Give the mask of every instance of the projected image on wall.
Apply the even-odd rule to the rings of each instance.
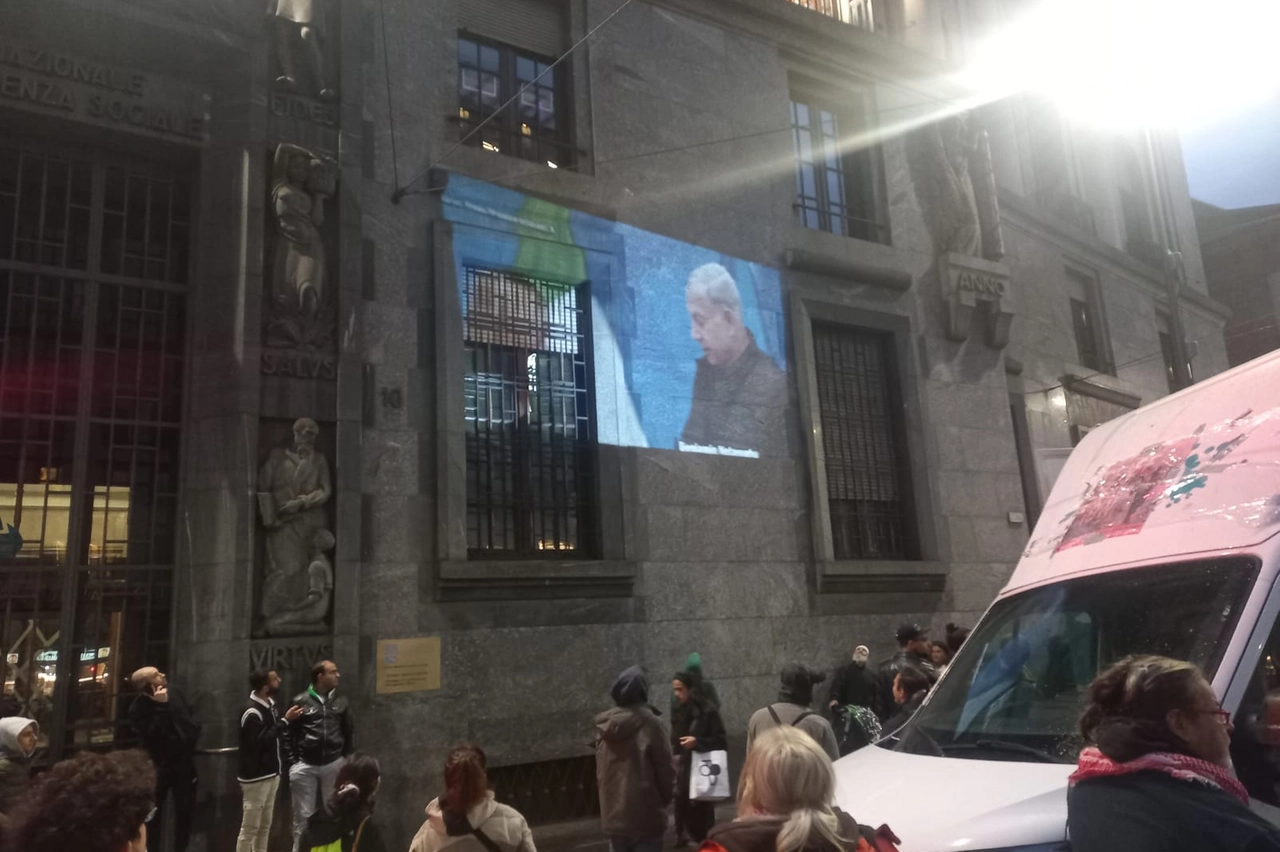
[[[567,435],[582,427],[585,389],[592,391],[595,439],[603,443],[747,457],[784,455],[787,391],[780,278],[776,270],[479,181],[451,174],[444,196],[445,213],[454,224],[453,251],[466,339],[475,355],[468,392],[468,417],[493,417],[495,406],[510,409],[504,416],[518,417],[532,381],[539,384],[552,409],[540,422]],[[527,366],[528,379],[487,366],[510,357]]]

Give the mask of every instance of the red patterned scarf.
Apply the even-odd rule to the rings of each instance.
[[[1095,778],[1119,776],[1141,771],[1158,771],[1183,781],[1206,784],[1232,794],[1247,805],[1249,801],[1248,792],[1231,770],[1191,756],[1170,752],[1152,752],[1127,762],[1117,762],[1107,757],[1096,747],[1089,747],[1081,751],[1078,768],[1070,777],[1069,781],[1072,786],[1081,781]]]

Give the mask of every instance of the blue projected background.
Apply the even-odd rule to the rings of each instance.
[[[505,271],[567,285],[589,282],[598,441],[608,444],[676,449],[698,419],[703,440],[686,441],[685,449],[729,454],[750,456],[778,451],[786,402],[784,318],[779,274],[776,270],[653,233],[543,201],[509,189],[451,174],[443,198],[446,215],[454,224],[453,252],[462,310],[466,315],[466,267]],[[698,395],[701,417],[694,417],[696,380],[704,350],[693,338],[685,294],[689,274],[705,264],[721,264],[733,279],[741,302],[741,321],[758,347],[727,368],[703,364],[704,377]]]

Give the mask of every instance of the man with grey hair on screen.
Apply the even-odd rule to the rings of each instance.
[[[692,337],[705,353],[697,362],[691,409],[679,442],[681,450],[736,455],[784,455],[787,388],[785,373],[758,346],[751,331],[744,326],[742,304],[737,285],[728,270],[720,264],[708,263],[693,270],[686,285],[686,307],[690,316]]]

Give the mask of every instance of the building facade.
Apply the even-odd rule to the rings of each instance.
[[[1231,317],[1226,328],[1227,353],[1231,366],[1237,366],[1280,348],[1280,260],[1275,249],[1276,239],[1280,234],[1280,204],[1229,210],[1195,200],[1193,204],[1205,270],[1211,295],[1230,309]]]
[[[194,697],[211,751],[231,746],[250,668],[274,667],[298,690],[315,659],[335,658],[357,711],[358,745],[384,760],[380,814],[396,843],[408,844],[450,745],[473,740],[487,749],[499,794],[543,821],[592,812],[591,720],[622,667],[643,663],[659,697],[689,651],[701,652],[740,745],[749,713],[772,698],[785,661],[835,665],[859,642],[886,656],[901,620],[974,622],[1008,577],[1066,453],[1091,427],[1171,391],[1170,333],[1184,328],[1197,379],[1225,369],[1224,309],[1207,296],[1176,140],[1122,138],[1077,127],[1029,96],[960,111],[945,76],[1007,11],[992,2],[710,0],[320,0],[262,8],[249,0],[13,1],[0,25],[0,614],[9,707],[38,717],[55,753],[127,743],[127,672],[159,664]],[[239,817],[233,760],[202,755],[200,843],[223,849]],[[1166,247],[1183,252],[1185,281],[1174,306],[1161,267]]]

